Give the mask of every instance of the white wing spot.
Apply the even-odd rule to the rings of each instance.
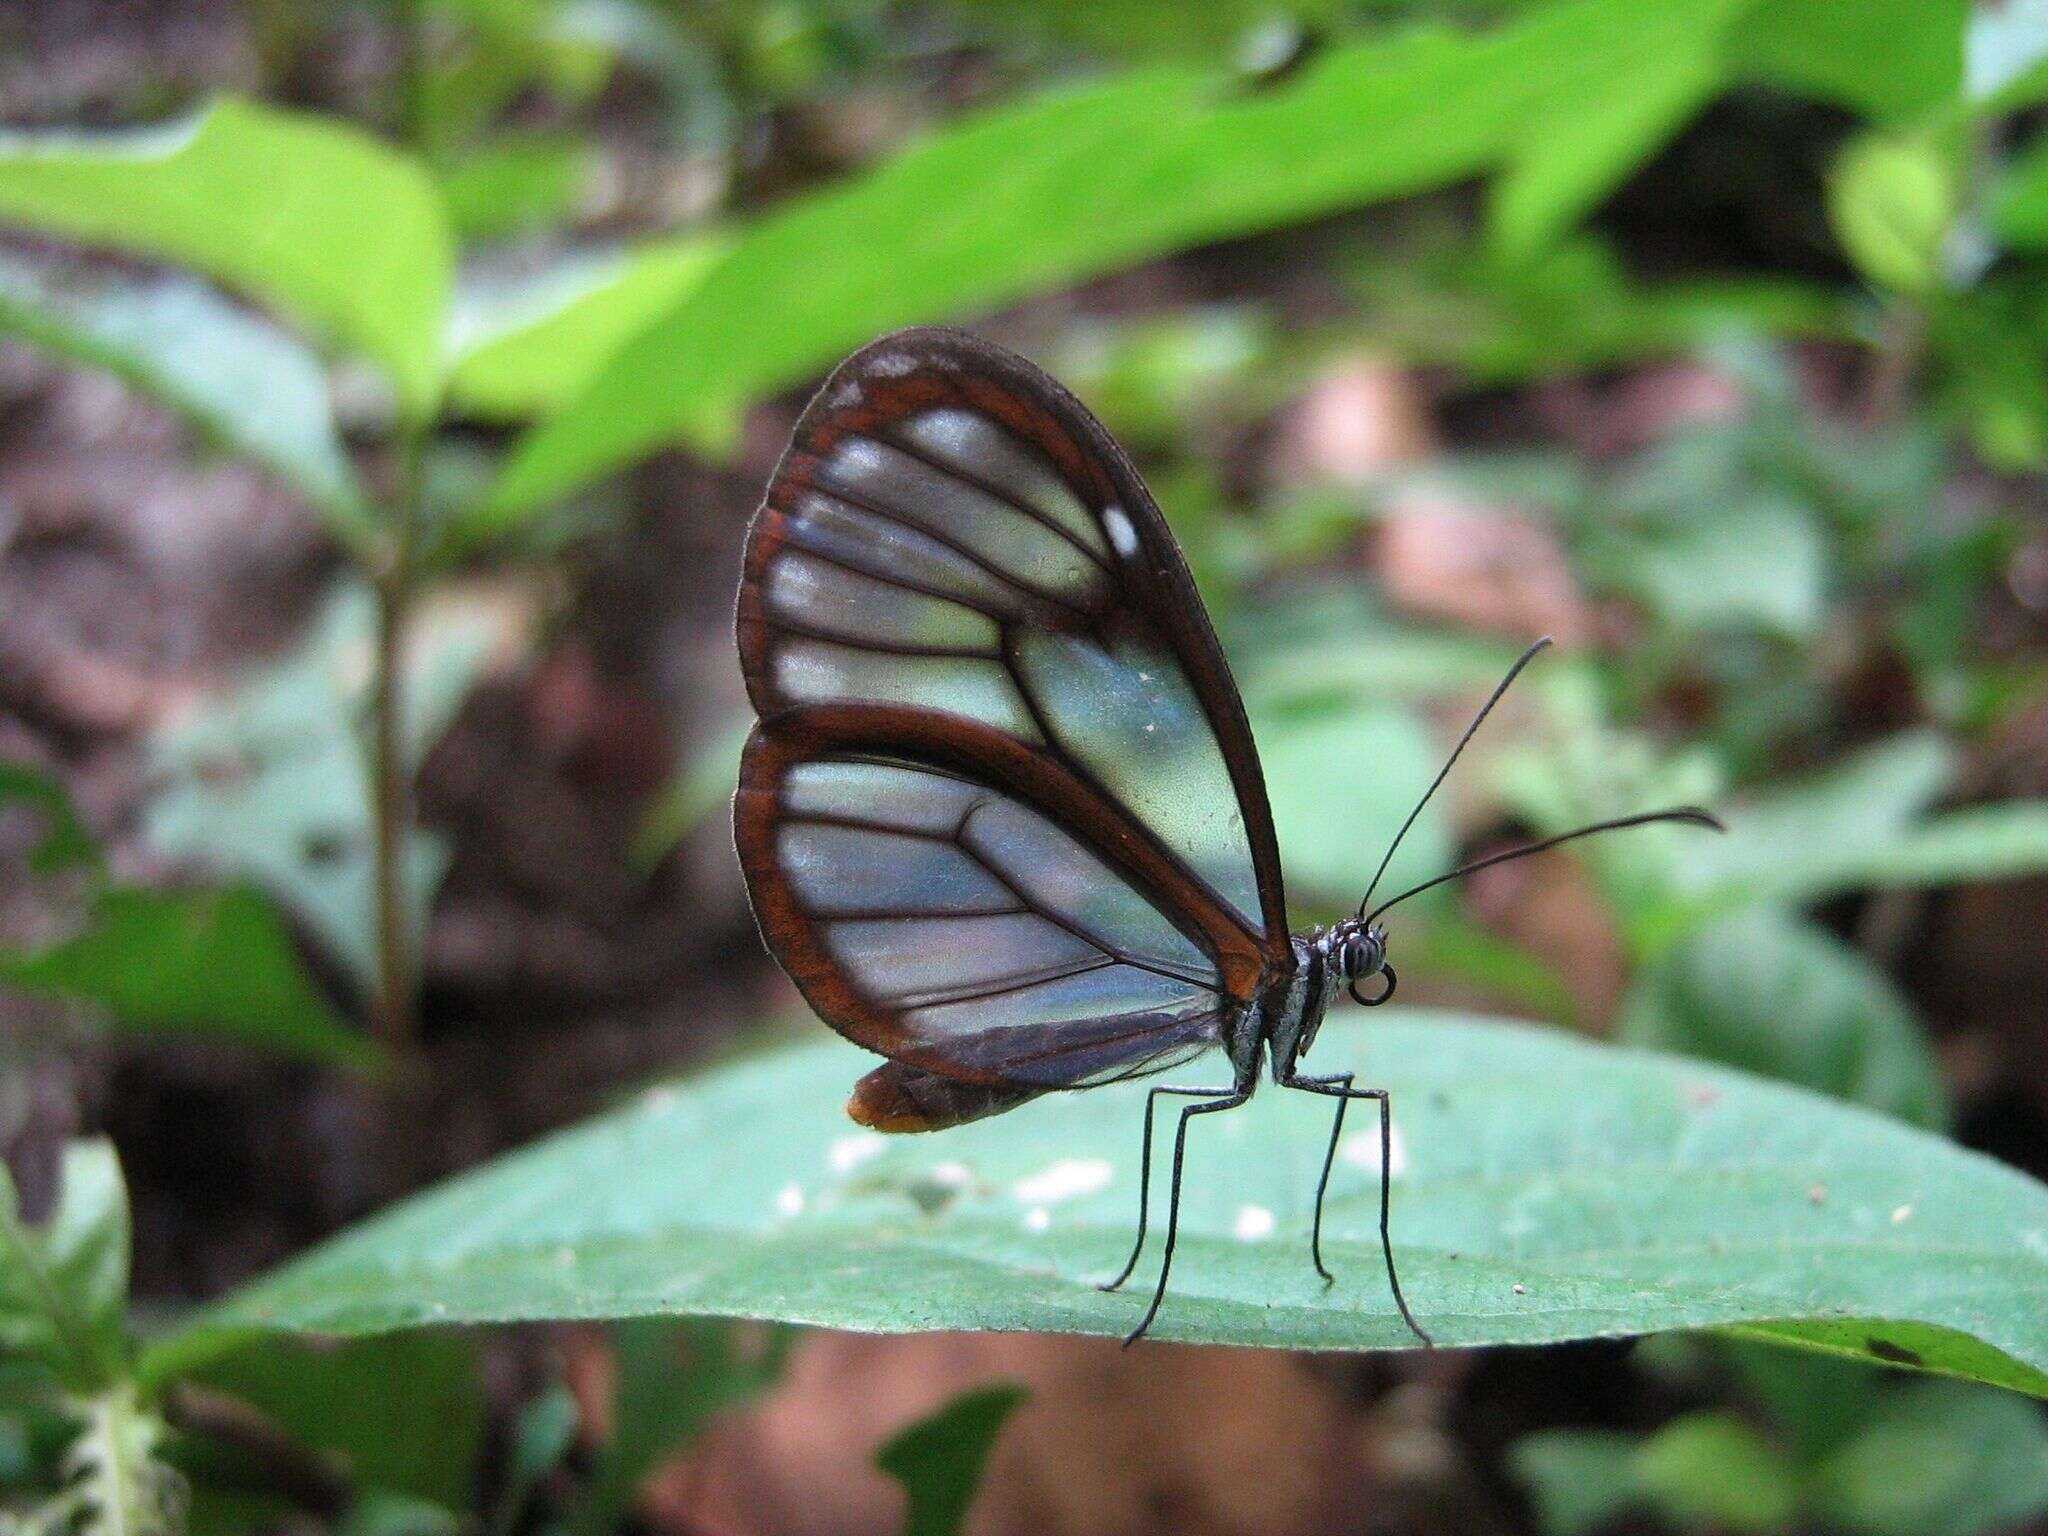
[[[883,1150],[883,1137],[877,1133],[869,1132],[840,1137],[832,1142],[827,1153],[828,1166],[835,1173],[844,1175]]]
[[[1271,1235],[1275,1229],[1276,1221],[1272,1210],[1262,1206],[1248,1204],[1240,1207],[1236,1214],[1233,1226],[1234,1235],[1238,1240],[1248,1242],[1261,1240]]]
[[[1377,1175],[1380,1169],[1380,1140],[1377,1128],[1370,1131],[1361,1131],[1346,1137],[1339,1150],[1343,1161]],[[1391,1128],[1390,1141],[1391,1155],[1388,1173],[1390,1179],[1400,1179],[1407,1173],[1409,1161],[1400,1124],[1396,1121]]]
[[[792,1182],[783,1186],[778,1192],[775,1199],[775,1208],[778,1214],[787,1217],[793,1217],[801,1213],[805,1205],[805,1199],[802,1189],[798,1184]]]
[[[900,377],[914,371],[918,365],[918,360],[910,354],[891,352],[872,357],[866,366],[868,372],[883,378]]]
[[[1112,545],[1119,556],[1125,559],[1133,558],[1138,552],[1139,542],[1134,525],[1124,510],[1112,504],[1103,510],[1101,516],[1103,524]]]
[[[1046,1232],[1051,1226],[1050,1212],[1042,1207],[1035,1207],[1026,1213],[1021,1223],[1027,1231],[1038,1233]]]
[[[1050,1204],[1099,1191],[1110,1183],[1113,1171],[1110,1163],[1102,1158],[1063,1159],[1034,1174],[1019,1180],[1015,1186],[1015,1195],[1020,1202],[1032,1205]]]

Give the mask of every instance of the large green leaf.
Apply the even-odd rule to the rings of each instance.
[[[1395,1095],[1394,1233],[1409,1300],[1442,1345],[1465,1346],[1738,1325],[1776,1339],[1971,1376],[2048,1396],[2048,1187],[1890,1118],[1718,1067],[1616,1049],[1537,1029],[1413,1012],[1333,1023],[1316,1049],[1319,1067],[1356,1064]],[[1059,1097],[943,1135],[889,1139],[848,1126],[838,1106],[868,1057],[828,1041],[747,1062],[640,1100],[405,1203],[230,1300],[201,1325],[358,1333],[432,1323],[706,1312],[886,1331],[979,1328],[1121,1334],[1140,1316],[1156,1247],[1127,1295],[1096,1290],[1128,1251],[1136,1202],[1134,1165],[1142,1084]],[[1343,1142],[1324,1243],[1340,1280],[1325,1291],[1304,1251],[1314,1174],[1328,1129],[1327,1103],[1280,1092],[1193,1130],[1173,1290],[1153,1332],[1161,1338],[1341,1349],[1412,1345],[1388,1298],[1376,1237],[1376,1131],[1358,1124]],[[204,1333],[165,1345],[183,1358],[207,1345]]]
[[[1446,184],[1538,152],[1529,125],[1557,112],[1600,114],[1610,126],[1517,194],[1517,225],[1552,227],[1618,174],[1617,145],[1647,140],[1651,127],[1626,106],[1642,92],[1641,69],[1629,50],[1605,42],[1661,28],[1661,46],[1691,50],[1720,31],[1728,7],[1706,0],[1657,9],[1654,23],[1635,0],[1570,0],[1485,34],[1419,30],[1333,49],[1284,82],[1250,92],[1228,74],[1175,63],[1143,68],[952,123],[851,182],[766,216],[678,303],[619,350],[573,402],[521,444],[494,495],[501,510],[538,505],[656,445],[707,409],[798,380],[862,341],[895,326],[985,307],[1175,250]]]
[[[0,258],[0,329],[113,373],[179,411],[219,442],[273,471],[322,511],[344,537],[366,547],[372,530],[371,516],[335,429],[324,373],[297,342],[196,283],[178,280],[108,281],[61,274],[23,261]]]
[[[1934,110],[1957,99],[1963,86],[1964,37],[1970,9],[1967,0],[1861,0],[1849,5],[1836,0],[1775,0],[1759,7],[1729,34],[1729,50],[1736,64],[1764,79],[1835,100],[1881,119]]]
[[[146,130],[101,134],[0,134],[0,219],[44,233],[191,266],[359,349],[388,370],[409,409],[422,411],[438,388],[453,245],[438,195],[423,168],[388,147],[340,123],[230,98],[183,122]]]
[[[716,234],[691,234],[603,252],[584,252],[516,282],[468,274],[456,291],[451,336],[450,394],[462,408],[493,420],[513,420],[556,410],[569,401],[634,333],[669,309],[723,256],[727,242]]]

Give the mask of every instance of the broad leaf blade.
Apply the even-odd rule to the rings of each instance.
[[[1136,69],[1088,87],[1062,90],[953,123],[845,186],[804,199],[763,218],[682,301],[620,349],[569,406],[523,441],[493,497],[503,514],[547,501],[655,446],[704,411],[799,379],[890,327],[986,307],[1190,246],[1449,184],[1497,166],[1524,143],[1530,120],[1563,100],[1587,113],[1640,93],[1639,71],[1573,72],[1589,43],[1642,13],[1635,0],[1574,0],[1485,34],[1419,30],[1331,49],[1290,79],[1250,93],[1228,74],[1172,64]],[[1692,5],[1661,34],[1666,47],[1705,47],[1723,23],[1718,5]],[[1612,145],[1590,152],[1591,170],[1552,178],[1575,210],[1614,168]]]
[[[1410,1012],[1391,1020],[1334,1022],[1318,1045],[1319,1066],[1356,1064],[1393,1091],[1398,1132],[1393,1231],[1414,1310],[1446,1346],[1540,1342],[1675,1329],[1768,1324],[1773,1337],[1920,1364],[2048,1395],[2048,1188],[2008,1168],[1882,1116],[1721,1068],[1605,1047],[1536,1029]],[[217,1310],[211,1324],[350,1333],[443,1322],[705,1312],[883,1331],[984,1327],[1120,1335],[1142,1311],[1144,1296],[1097,1291],[1127,1251],[1137,1197],[1133,1164],[1142,1085],[1062,1096],[945,1135],[884,1139],[848,1126],[839,1105],[868,1058],[834,1041],[751,1061],[640,1101],[425,1194],[314,1253]],[[1173,1289],[1153,1331],[1162,1338],[1336,1349],[1400,1347],[1410,1342],[1388,1299],[1377,1246],[1373,1130],[1347,1133],[1324,1243],[1341,1279],[1325,1292],[1304,1252],[1313,1174],[1329,1124],[1323,1104],[1276,1093],[1193,1134]],[[1891,1348],[1893,1319],[1921,1325],[1904,1351]]]
[[[49,234],[190,266],[359,349],[388,369],[407,407],[422,412],[437,392],[453,245],[438,195],[423,168],[374,139],[336,123],[229,97],[187,121],[158,128],[105,134],[0,134],[0,219]]]

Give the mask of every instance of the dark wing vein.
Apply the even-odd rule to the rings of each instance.
[[[1092,614],[1072,600],[1042,588],[978,552],[962,540],[928,524],[907,510],[882,504],[870,494],[850,491],[835,485],[817,485],[811,493],[908,530],[941,545],[1031,601],[1063,610],[1087,628],[1093,624]]]
[[[894,433],[871,428],[865,435],[947,477],[1009,507],[1014,511],[1058,536],[1115,581],[1117,574],[1103,558],[1057,519],[993,481],[946,462]]]

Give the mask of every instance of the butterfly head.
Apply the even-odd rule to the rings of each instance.
[[[1387,961],[1387,932],[1382,924],[1354,919],[1333,929],[1331,959],[1355,1000],[1366,1006],[1376,1006],[1387,1001],[1396,989],[1396,975]],[[1376,977],[1384,977],[1384,983],[1375,996],[1367,996],[1360,989],[1362,983]]]

